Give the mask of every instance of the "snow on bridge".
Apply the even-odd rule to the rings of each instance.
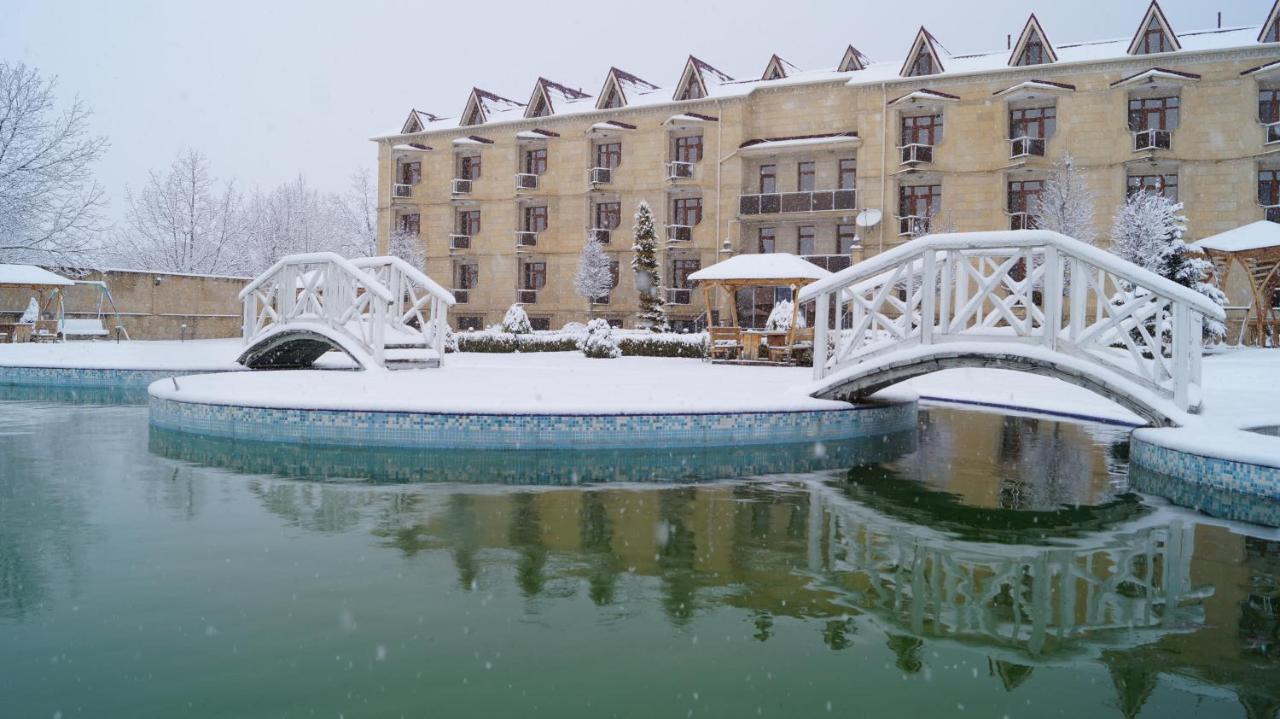
[[[250,283],[239,295],[243,305],[243,338],[248,347],[237,361],[250,368],[305,368],[330,349],[343,350],[364,369],[381,368],[397,369],[439,366],[444,354],[447,308],[455,303],[452,294],[414,267],[396,257],[373,257],[348,260],[330,251],[286,256]]]
[[[1199,408],[1203,325],[1206,317],[1223,320],[1223,309],[1202,295],[1090,245],[1047,230],[926,235],[805,287],[799,294],[800,302],[816,301],[815,396],[859,399],[905,379],[952,367],[988,366],[1047,374],[1096,391],[1158,425],[1178,425]]]

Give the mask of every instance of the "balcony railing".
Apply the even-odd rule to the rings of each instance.
[[[1159,129],[1148,129],[1133,132],[1134,144],[1134,151],[1139,151],[1160,149],[1167,150],[1171,148],[1171,131]]]
[[[536,304],[539,290],[535,289],[516,289],[516,302],[520,304]]]
[[[1272,144],[1280,142],[1280,121],[1264,123],[1263,124],[1265,131],[1265,144]]]
[[[1036,156],[1043,157],[1046,153],[1046,140],[1042,138],[1037,138],[1021,136],[1010,140],[1010,159],[1014,159],[1031,156]]]
[[[933,145],[918,143],[910,143],[900,147],[901,164],[906,165],[912,165],[922,163],[932,163],[933,159],[934,147]]]
[[[469,302],[469,288],[459,288],[452,290],[456,303],[465,304]]]
[[[692,296],[692,289],[688,288],[673,288],[667,289],[667,303],[674,305],[686,305],[691,304]]]
[[[1034,219],[1030,213],[1025,211],[1019,211],[1015,212],[1007,212],[1009,219],[1009,230],[1018,230],[1035,229]]]
[[[740,215],[750,215],[792,213],[806,213],[836,210],[852,210],[856,208],[856,191],[852,189],[739,195]]]
[[[919,236],[929,233],[930,218],[925,216],[908,215],[910,216],[898,216],[899,230],[897,235],[904,236]]]
[[[454,178],[452,181],[451,193],[456,195],[469,194],[472,192],[472,186],[473,180],[466,178]]]
[[[399,183],[393,184],[393,195],[397,198],[408,198],[412,197],[412,190],[413,186],[411,184]]]
[[[538,240],[538,232],[534,231],[520,230],[515,231],[515,237],[517,250],[524,248],[536,247]]]
[[[852,259],[850,255],[844,255],[837,254],[833,255],[803,255],[802,258],[830,272],[837,272],[847,268],[852,265]]]
[[[1272,222],[1280,223],[1280,205],[1264,205],[1265,217],[1266,220]]]
[[[611,183],[612,168],[600,167],[594,167],[589,170],[589,182],[592,184],[604,184]]]
[[[470,249],[471,245],[471,236],[466,234],[451,234],[449,237],[451,250],[461,250]]]
[[[682,179],[689,179],[694,177],[694,170],[695,164],[691,162],[679,161],[670,161],[666,163],[667,179],[671,181]]]
[[[589,237],[600,244],[609,244],[611,237],[611,230],[602,228],[591,228],[589,231]]]
[[[516,190],[533,190],[538,188],[539,182],[539,175],[530,173],[516,173]]]
[[[682,225],[670,224],[666,226],[667,228],[667,240],[670,242],[687,242],[691,241],[692,226],[688,225]]]

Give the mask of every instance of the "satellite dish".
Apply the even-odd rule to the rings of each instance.
[[[877,209],[865,209],[856,216],[855,222],[857,226],[864,228],[869,228],[879,224],[882,218],[882,212]]]

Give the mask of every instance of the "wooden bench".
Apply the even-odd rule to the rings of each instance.
[[[97,318],[89,319],[64,319],[61,324],[60,333],[64,338],[79,337],[109,337],[110,333],[104,326],[101,320]]]
[[[812,350],[814,344],[815,330],[811,328],[798,328],[793,332],[790,344],[781,344],[776,346],[769,344],[768,351],[770,361],[781,362],[793,360],[796,352],[800,350]]]
[[[709,355],[712,360],[719,358],[728,359],[736,359],[743,347],[740,329],[736,327],[708,327],[708,347]]]

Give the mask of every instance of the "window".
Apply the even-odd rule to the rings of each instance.
[[[941,202],[941,185],[917,185],[915,186],[902,186],[899,190],[899,217],[906,217],[912,216],[926,218],[934,216],[940,208]]]
[[[697,259],[676,259],[672,261],[672,287],[679,289],[687,289],[693,287],[693,282],[689,280],[689,275],[698,271],[701,267],[701,262]]]
[[[759,194],[773,194],[777,192],[777,188],[776,165],[770,164],[768,165],[761,165],[759,169]]]
[[[416,213],[399,215],[398,222],[398,231],[405,234],[420,235],[420,214]]]
[[[1179,123],[1180,97],[1175,96],[1156,98],[1130,98],[1129,103],[1129,130],[1136,132],[1151,130],[1171,130],[1176,129]]]
[[[859,244],[856,227],[850,224],[841,224],[837,226],[837,253],[843,255],[849,255]]]
[[[1263,89],[1259,91],[1258,104],[1258,113],[1259,121],[1265,124],[1280,122],[1280,89]],[[1280,22],[1276,24],[1280,28]]]
[[[548,223],[548,211],[545,205],[539,206],[531,206],[525,207],[523,212],[524,230],[530,232],[541,232],[547,229]]]
[[[758,252],[762,254],[772,253],[776,252],[776,229],[772,227],[762,227],[758,229]]]
[[[816,188],[816,178],[815,163],[811,161],[799,162],[797,165],[797,191],[802,192],[813,192]]]
[[[481,220],[481,214],[479,210],[470,210],[457,212],[457,233],[462,235],[473,236],[480,234]]]
[[[1258,203],[1265,207],[1280,206],[1280,170],[1260,170],[1258,177]],[[1270,210],[1267,219],[1275,221]]]
[[[676,198],[673,202],[673,224],[693,227],[701,222],[702,216],[702,197],[690,197],[688,198]]]
[[[546,262],[524,262],[521,268],[521,280],[522,284],[521,288],[527,290],[538,290],[543,288],[546,283]]]
[[[459,316],[454,319],[459,330],[470,331],[477,331],[484,328],[484,316]]]
[[[841,159],[838,163],[838,188],[844,190],[856,189],[856,161],[853,159]]]
[[[535,331],[549,331],[551,322],[550,317],[544,316],[530,316],[530,327]]]
[[[797,228],[797,242],[798,254],[803,256],[815,254],[815,237],[816,235],[814,226],[801,226]]]
[[[595,165],[596,167],[613,169],[619,167],[621,162],[621,143],[604,143],[596,146],[596,154]]]
[[[477,264],[472,263],[455,265],[454,289],[472,289],[478,286],[479,269]]]
[[[1144,31],[1138,54],[1149,54],[1170,52],[1174,50],[1157,17],[1153,16]]]
[[[702,159],[703,153],[702,135],[678,137],[675,140],[675,161],[691,163],[697,163]]]
[[[1030,215],[1034,208],[1034,200],[1040,196],[1043,190],[1043,180],[1019,180],[1008,182],[1008,188],[1007,211],[1010,215],[1010,229],[1035,229],[1034,219]]]
[[[901,118],[901,145],[919,144],[933,146],[939,143],[942,135],[943,119],[941,114],[933,114],[933,115],[907,116]]]
[[[610,271],[611,281],[610,290],[618,286],[620,274],[620,268],[619,261],[615,260],[610,262]],[[609,304],[611,294],[607,293],[592,300],[595,304]]]
[[[400,184],[408,184],[415,185],[419,183],[421,179],[421,161],[415,161],[411,162],[400,162]]]
[[[1267,29],[1263,37],[1262,42],[1269,43],[1275,43],[1280,42],[1280,22],[1273,22]]]
[[[602,202],[595,205],[595,223],[594,227],[598,229],[616,229],[620,224],[621,217],[620,206],[620,202]]]
[[[1175,203],[1178,199],[1178,176],[1174,174],[1159,174],[1155,175],[1130,175],[1127,179],[1127,196],[1131,196],[1140,191],[1154,192],[1163,194]]]
[[[466,155],[458,157],[457,174],[457,179],[475,180],[479,179],[481,175],[481,160],[480,156],[474,155]]]
[[[1022,137],[1038,139],[1044,139],[1050,137],[1054,132],[1056,125],[1056,108],[1052,106],[1045,107],[1012,109],[1009,114],[1010,138],[1014,139]]]
[[[605,100],[602,105],[602,109],[613,109],[623,107],[622,98],[616,87],[611,85]]]
[[[1032,35],[1024,46],[1022,53],[1017,60],[1015,64],[1018,66],[1027,66],[1043,64],[1047,63],[1047,55],[1045,48],[1038,35]]]
[[[936,74],[935,66],[932,55],[928,52],[927,47],[922,46],[908,74],[910,76],[919,76]]]
[[[545,173],[547,169],[547,151],[544,147],[537,149],[532,149],[524,151],[524,173],[529,174],[540,175]]]

